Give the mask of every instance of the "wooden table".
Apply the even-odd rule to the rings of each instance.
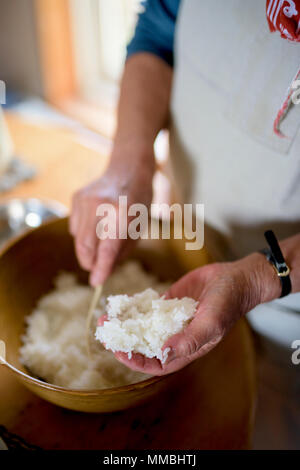
[[[31,181],[22,183],[11,191],[0,196],[0,201],[8,197],[37,197],[56,200],[70,208],[72,194],[81,187],[102,174],[108,162],[108,153],[100,153],[79,143],[81,135],[67,128],[48,126],[40,126],[27,122],[12,114],[7,114],[6,118],[14,142],[16,153],[24,161],[36,168],[37,172],[37,177]]]
[[[73,412],[59,408],[38,398],[25,389],[5,368],[0,366],[0,422],[8,431],[25,439],[27,443],[46,449],[242,449],[250,447],[256,394],[254,353],[251,334],[246,322],[242,319],[220,345],[209,354],[186,368],[183,381],[180,387],[141,407],[113,414],[91,415]],[[72,192],[103,171],[108,157],[78,145],[70,132],[59,129],[48,129],[28,124],[16,117],[10,116],[8,122],[18,153],[38,168],[39,173],[35,180],[22,184],[5,197],[39,197],[55,199],[69,207]]]

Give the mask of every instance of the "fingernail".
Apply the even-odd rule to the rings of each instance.
[[[100,283],[101,284],[99,277],[97,274],[92,274],[90,277],[90,283],[93,287],[97,287]]]

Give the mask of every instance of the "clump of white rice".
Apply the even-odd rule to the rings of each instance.
[[[140,353],[149,358],[157,358],[164,364],[169,351],[169,347],[162,351],[162,348],[166,340],[183,329],[194,315],[197,306],[197,302],[191,298],[173,299],[165,299],[159,296],[159,292],[149,288],[132,296],[124,295],[109,296],[107,300],[107,311],[108,319],[104,322],[103,326],[98,326],[96,332],[96,337],[104,344],[106,348],[114,352],[119,351],[126,352],[131,359],[132,352]]]
[[[94,337],[98,317],[105,313],[106,298],[110,295],[124,294],[132,295],[149,287],[153,287],[162,294],[167,285],[160,284],[154,276],[146,272],[138,262],[130,261],[118,268],[105,285],[99,307],[95,312],[90,338],[92,356],[90,360],[86,349],[85,332],[86,317],[94,291],[88,286],[80,285],[73,274],[63,273],[58,276],[55,282],[54,290],[41,298],[33,312],[26,319],[26,329],[20,353],[21,362],[29,369],[32,374],[50,383],[67,388],[76,389],[102,389],[125,385],[145,380],[149,376],[131,370],[116,360],[112,352],[107,351]]]

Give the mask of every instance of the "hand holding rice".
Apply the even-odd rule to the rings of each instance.
[[[172,336],[182,331],[192,318],[196,310],[197,302],[192,299],[187,297],[180,299],[165,299],[158,294],[155,290],[149,288],[130,297],[127,295],[115,295],[107,297],[107,321],[104,321],[103,326],[98,326],[96,330],[96,338],[104,344],[106,348],[114,352],[123,352],[128,353],[129,360],[133,352],[142,354],[149,358],[157,358],[163,363],[166,361],[169,349],[162,350],[164,343]]]

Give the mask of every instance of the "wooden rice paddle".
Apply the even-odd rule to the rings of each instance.
[[[90,330],[94,312],[101,297],[103,288],[103,285],[101,284],[94,289],[94,293],[92,298],[87,317],[86,322],[86,345],[89,358],[91,358],[91,353],[89,337],[90,339]]]

